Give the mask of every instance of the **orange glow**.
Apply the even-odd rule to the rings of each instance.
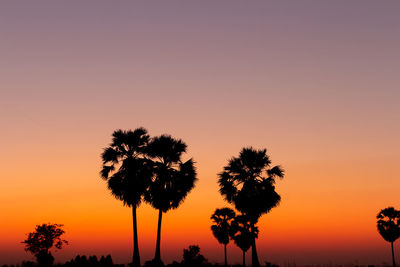
[[[112,255],[116,263],[129,263],[132,252],[132,211],[113,197],[99,176],[102,149],[108,145],[114,129],[133,129],[143,125],[152,136],[166,133],[185,141],[188,146],[187,158],[194,157],[198,172],[198,184],[179,208],[163,215],[161,246],[163,262],[181,261],[183,247],[197,243],[210,262],[223,262],[223,249],[210,232],[210,217],[214,210],[228,205],[218,192],[217,175],[230,157],[236,156],[242,147],[267,148],[273,164],[280,164],[286,171],[285,179],[276,181],[276,189],[282,198],[281,204],[259,220],[260,235],[257,244],[261,263],[267,261],[280,264],[342,264],[367,265],[391,262],[389,246],[376,231],[376,214],[388,205],[399,208],[400,110],[399,69],[400,26],[399,2],[382,3],[347,1],[282,3],[269,1],[254,3],[214,1],[196,1],[180,4],[167,1],[155,5],[149,2],[117,4],[107,1],[73,4],[68,1],[18,4],[10,1],[0,5],[0,51],[4,51],[0,61],[0,163],[0,264],[16,264],[34,257],[24,252],[21,242],[37,223],[63,223],[70,245],[55,254],[56,261],[64,262],[79,254]],[[157,212],[144,202],[138,210],[139,243],[143,263],[153,257],[156,239]],[[240,251],[231,243],[227,248],[231,263],[242,261]],[[400,255],[400,244],[395,243],[396,257]]]

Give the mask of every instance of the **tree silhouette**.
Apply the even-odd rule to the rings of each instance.
[[[279,166],[270,167],[271,163],[269,157],[266,153],[266,149],[257,150],[251,147],[240,150],[239,157],[234,157],[229,160],[228,165],[224,167],[224,171],[219,174],[220,193],[224,196],[227,201],[234,204],[236,209],[249,217],[251,225],[251,232],[255,232],[255,225],[261,215],[268,212],[279,204],[280,200],[280,196],[276,193],[274,184],[276,178],[283,178],[284,174],[283,169]],[[252,267],[260,267],[258,259],[256,247],[255,238],[252,239]]]
[[[200,266],[206,263],[207,261],[207,259],[201,254],[200,253],[200,247],[196,245],[190,245],[188,249],[184,249],[183,252],[183,258],[182,265],[184,266],[188,266],[193,267]]]
[[[161,241],[161,231],[162,215],[169,210],[177,208],[184,200],[193,187],[197,178],[193,160],[191,159],[183,162],[181,158],[182,154],[186,152],[187,145],[182,140],[174,138],[168,135],[162,135],[157,137],[152,138],[147,147],[147,154],[153,159],[153,171],[154,175],[151,184],[145,194],[145,200],[159,211],[156,247],[155,256],[153,262],[154,264],[162,265],[160,249]]]
[[[252,243],[253,240],[258,237],[258,229],[257,227],[253,227],[253,233],[251,230],[251,221],[249,217],[245,215],[239,215],[234,218],[234,219],[232,223],[232,227],[234,234],[232,238],[237,246],[242,250],[243,256],[243,266],[247,266],[245,264],[245,254],[250,247],[251,247]]]
[[[116,130],[112,135],[112,142],[102,153],[103,166],[100,173],[102,178],[108,181],[108,187],[116,198],[122,201],[125,206],[132,207],[133,225],[133,238],[134,243],[132,263],[133,267],[140,267],[140,257],[138,244],[137,221],[136,209],[140,204],[143,196],[151,181],[152,169],[152,164],[145,156],[145,149],[149,139],[146,129],[142,128],[138,128],[133,131],[129,130],[128,131]]]
[[[28,234],[27,239],[20,243],[25,244],[25,250],[32,253],[36,257],[38,262],[40,266],[51,266],[54,260],[53,257],[49,251],[53,246],[57,249],[62,249],[63,245],[68,244],[67,240],[61,239],[61,237],[65,232],[62,228],[63,224],[44,224],[36,226],[35,231]]]
[[[394,207],[389,207],[384,209],[383,209],[378,213],[377,218],[378,219],[377,223],[377,227],[378,231],[385,241],[390,242],[391,244],[392,255],[393,267],[395,267],[395,263],[394,250],[393,244],[400,236],[400,211],[393,208]]]
[[[235,211],[229,208],[223,208],[221,209],[216,209],[214,213],[212,214],[211,219],[214,223],[211,227],[212,232],[214,236],[218,241],[220,243],[224,245],[224,263],[226,267],[227,265],[227,246],[229,242],[230,238],[234,233],[232,225],[231,225],[234,218],[235,218]]]

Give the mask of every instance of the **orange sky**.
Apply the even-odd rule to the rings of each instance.
[[[142,125],[153,135],[168,133],[188,143],[188,157],[193,157],[197,163],[199,182],[179,209],[169,212],[162,219],[162,255],[165,262],[181,259],[182,249],[191,244],[199,244],[203,253],[212,261],[223,261],[223,249],[211,235],[209,218],[214,209],[227,205],[218,193],[217,176],[230,157],[236,155],[243,146],[267,148],[273,163],[282,165],[286,171],[286,177],[277,183],[277,190],[282,196],[282,204],[260,220],[258,247],[261,262],[310,264],[325,263],[379,264],[390,261],[390,247],[377,233],[375,217],[379,210],[390,205],[400,208],[399,153],[400,149],[399,86],[400,4],[393,2],[384,5],[367,1],[320,3],[313,1],[298,3],[262,3],[246,4],[239,2],[164,3],[116,4],[100,1],[92,5],[45,1],[38,3],[0,3],[1,62],[0,101],[0,160],[3,166],[0,176],[0,263],[16,263],[33,257],[23,251],[22,240],[38,223],[64,223],[70,245],[55,254],[58,261],[64,261],[78,254],[112,254],[117,262],[128,262],[131,256],[132,238],[131,211],[111,196],[98,174],[101,165],[100,154],[115,129],[133,129]],[[152,258],[154,252],[157,213],[146,204],[139,208],[139,238],[143,262]],[[232,262],[241,261],[239,250],[233,245],[227,248]]]

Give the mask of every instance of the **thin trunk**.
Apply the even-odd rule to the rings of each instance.
[[[133,250],[132,267],[140,267],[140,258],[138,242],[137,224],[136,207],[137,206],[133,206],[132,208],[133,224],[133,237],[134,245]]]
[[[391,246],[392,254],[393,267],[396,267],[395,263],[394,248],[393,242],[391,242]]]
[[[257,254],[255,238],[253,238],[252,243],[252,267],[260,267],[260,265]],[[254,225],[252,222],[251,226],[251,230],[253,234],[254,232]]]
[[[224,244],[224,250],[225,262],[225,266],[227,266],[227,244]]]
[[[162,211],[163,210],[159,209],[158,224],[157,235],[156,248],[154,260],[155,262],[160,263],[161,261],[160,249],[161,239],[161,231],[162,215]]]
[[[246,251],[242,250],[243,254],[243,267],[247,266],[246,265],[245,262],[245,252]]]

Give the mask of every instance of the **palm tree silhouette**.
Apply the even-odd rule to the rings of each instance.
[[[232,223],[232,227],[234,232],[235,232],[232,238],[237,246],[242,250],[243,256],[243,266],[246,266],[245,259],[245,254],[252,244],[252,240],[253,240],[258,237],[258,228],[256,227],[253,228],[253,233],[251,230],[251,221],[249,217],[245,215],[239,215],[234,218],[234,219]]]
[[[174,138],[168,135],[160,135],[162,136],[152,138],[147,147],[147,154],[152,158],[154,175],[151,183],[145,194],[145,200],[159,211],[157,236],[155,256],[152,262],[157,265],[162,265],[160,248],[161,242],[161,225],[163,212],[167,212],[168,210],[177,208],[184,200],[188,193],[192,190],[197,179],[193,160],[191,159],[184,162],[181,159],[182,154],[186,152],[187,145],[182,140]]]
[[[134,243],[132,263],[132,267],[140,267],[140,259],[138,243],[136,208],[140,205],[143,196],[151,181],[152,168],[151,163],[145,156],[144,152],[149,139],[146,128],[138,128],[133,131],[129,130],[128,131],[116,130],[112,135],[112,143],[105,149],[102,154],[103,165],[100,174],[102,178],[108,182],[108,187],[116,198],[122,201],[125,206],[132,207],[133,225],[133,239]]]
[[[377,227],[378,231],[385,241],[390,242],[391,244],[392,255],[393,267],[395,267],[395,263],[394,250],[393,244],[400,236],[400,211],[393,208],[394,207],[389,207],[384,209],[383,209],[378,213],[377,218],[378,219],[377,223]]]
[[[228,202],[233,203],[236,209],[250,218],[251,232],[255,232],[255,225],[261,215],[268,212],[279,204],[281,197],[276,193],[274,184],[276,178],[283,178],[284,174],[283,169],[279,166],[270,167],[271,163],[269,157],[266,153],[266,149],[257,150],[251,147],[240,150],[239,157],[234,157],[229,160],[228,165],[224,167],[224,171],[219,174],[219,178],[220,192]],[[256,247],[255,238],[252,239],[252,267],[260,267],[258,259]]]
[[[229,243],[230,237],[232,237],[234,233],[233,229],[231,225],[234,218],[235,218],[235,211],[229,208],[223,208],[221,209],[216,209],[214,213],[212,214],[211,219],[214,223],[211,227],[212,232],[215,237],[218,241],[220,243],[224,245],[224,258],[225,266],[227,266],[227,244]]]

